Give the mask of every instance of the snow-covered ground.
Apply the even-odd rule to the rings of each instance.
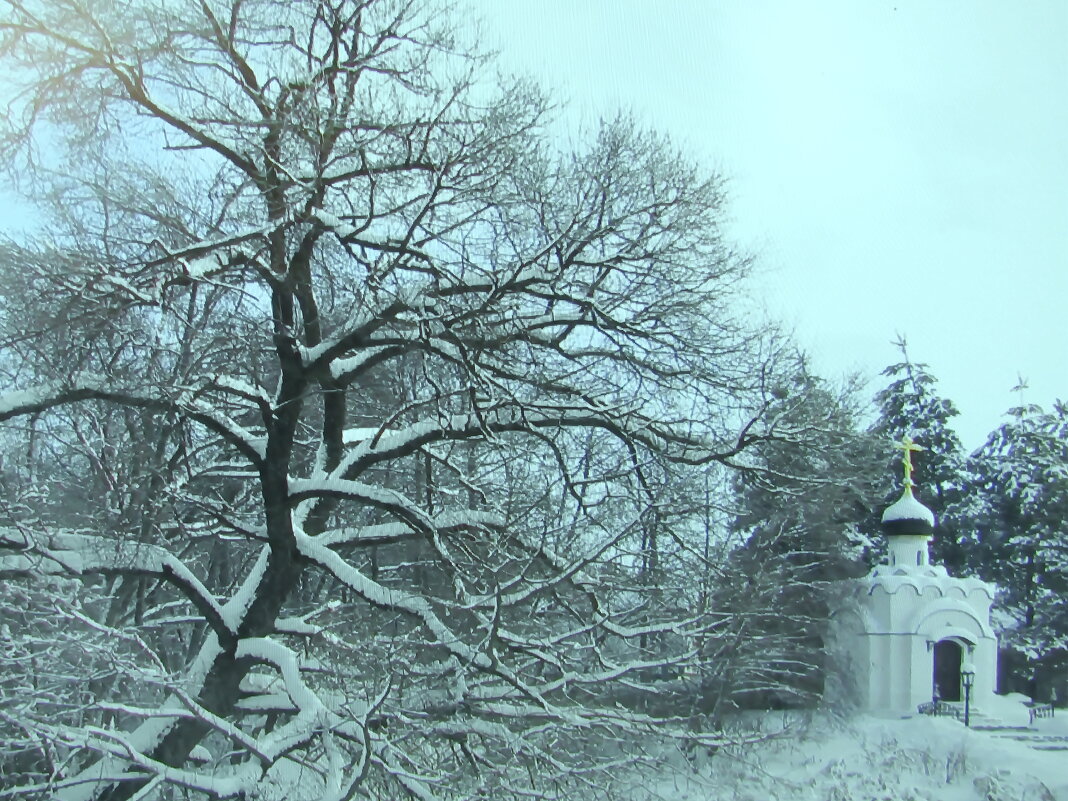
[[[873,717],[858,717],[847,720],[816,719],[789,724],[794,732],[741,750],[724,749],[691,767],[663,774],[672,776],[640,789],[636,797],[674,799],[678,801],[1068,801],[1068,751],[1039,751],[1022,741],[1007,739],[994,733],[967,729],[960,723],[944,718],[881,719]],[[1059,719],[1035,721],[1033,731],[1068,737],[1068,713]],[[997,711],[1005,724],[1027,726],[1027,713],[1017,704]],[[782,715],[763,719],[765,731],[783,727]],[[675,767],[687,765],[683,759]]]

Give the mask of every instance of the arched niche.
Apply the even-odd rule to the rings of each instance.
[[[963,600],[948,598],[943,598],[933,603],[925,605],[916,612],[906,629],[912,633],[929,635],[931,639],[942,639],[953,636],[972,641],[980,637],[994,639],[994,633],[988,622],[984,620],[974,608]],[[963,616],[969,625],[966,629],[953,621],[959,616]]]

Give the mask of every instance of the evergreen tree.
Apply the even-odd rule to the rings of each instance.
[[[962,570],[969,562],[966,549],[961,541],[963,525],[949,510],[967,486],[964,452],[959,438],[950,425],[952,418],[960,414],[955,404],[937,393],[937,381],[926,364],[911,362],[905,340],[901,339],[896,343],[902,354],[902,361],[887,367],[881,374],[891,382],[874,396],[880,414],[869,432],[884,443],[885,465],[880,477],[879,495],[882,499],[863,526],[864,531],[874,538],[880,530],[880,514],[901,492],[897,464],[898,454],[888,445],[909,435],[924,449],[913,456],[917,496],[935,513],[938,526],[931,555],[952,573]]]
[[[960,504],[961,513],[971,514],[975,523],[975,547],[987,579],[998,582],[1002,648],[1015,652],[1017,663],[1029,678],[1040,665],[1048,666],[1063,659],[1068,651],[1068,408],[1058,400],[1051,413],[1034,404],[1017,406],[1009,411],[1009,419],[993,433],[972,460],[972,467],[980,482],[969,502]]]

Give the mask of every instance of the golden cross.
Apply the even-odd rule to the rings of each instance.
[[[895,445],[895,448],[903,452],[904,482],[906,488],[910,489],[915,486],[912,477],[913,468],[912,459],[912,453],[925,450],[925,448],[915,444],[909,435],[904,435],[900,443]]]

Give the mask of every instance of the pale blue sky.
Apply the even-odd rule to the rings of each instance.
[[[482,19],[484,44],[500,49],[503,67],[532,74],[565,103],[564,121],[582,125],[625,108],[731,178],[731,231],[740,244],[759,255],[758,292],[773,314],[791,326],[817,368],[828,377],[856,369],[872,376],[898,356],[890,342],[904,333],[914,360],[927,362],[963,412],[957,427],[968,447],[976,447],[1019,398],[1009,391],[1021,373],[1031,384],[1023,400],[1049,405],[1055,397],[1068,397],[1068,325],[1064,323],[1068,284],[1068,0],[462,0]],[[20,204],[5,203],[0,194],[0,227],[19,227]]]
[[[1018,399],[1010,390],[1021,373],[1031,384],[1024,400],[1046,404],[1068,395],[1066,306],[1068,297],[1068,1],[896,0],[471,0],[484,19],[484,39],[499,48],[505,66],[533,74],[567,102],[566,116],[587,123],[625,107],[730,176],[732,228],[737,240],[760,255],[762,291],[772,312],[794,327],[798,339],[826,375],[857,369],[873,374],[898,356],[890,343],[899,332],[907,335],[913,359],[927,362],[963,413],[957,425],[967,447],[976,447]]]

